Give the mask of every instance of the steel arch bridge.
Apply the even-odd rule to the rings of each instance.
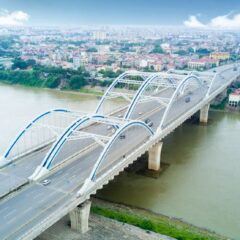
[[[43,149],[45,156],[29,177],[32,181],[40,179],[61,165],[66,163],[86,151],[94,150],[98,156],[97,160],[89,167],[89,171],[83,185],[79,191],[80,195],[84,194],[91,185],[98,179],[101,172],[105,169],[110,168],[112,164],[110,156],[114,155],[113,148],[117,146],[121,150],[122,140],[127,138],[134,148],[154,137],[160,134],[174,121],[201,101],[203,101],[216,91],[222,83],[220,73],[170,70],[168,72],[148,73],[150,72],[127,71],[115,79],[102,97],[94,113],[90,114],[63,109],[56,109],[48,111],[38,116],[23,129],[6,151],[0,162],[0,166],[4,166],[13,162],[17,162],[19,158]],[[122,106],[113,111],[105,113],[104,105],[107,105],[107,101],[114,99],[121,100]],[[123,152],[118,161],[123,161],[128,152]],[[138,138],[134,138],[137,134]]]

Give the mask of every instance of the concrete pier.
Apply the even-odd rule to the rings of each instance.
[[[200,111],[200,123],[202,123],[206,124],[208,121],[208,115],[210,104],[207,104],[201,108]]]
[[[161,151],[163,143],[164,142],[160,142],[156,144],[150,149],[149,148],[148,165],[148,169],[151,170],[158,171],[160,170],[161,156]]]
[[[89,215],[90,213],[91,201],[86,201],[69,213],[70,216],[71,228],[76,231],[83,234],[83,233],[87,232],[89,228],[88,225]]]

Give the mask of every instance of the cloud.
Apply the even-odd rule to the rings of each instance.
[[[212,18],[209,22],[205,24],[198,20],[197,16],[191,15],[193,16],[189,16],[188,20],[186,20],[183,22],[186,27],[193,28],[201,28],[220,29],[240,29],[240,14],[234,14],[236,15],[228,14],[227,15],[219,16]]]
[[[15,26],[20,26],[24,24],[24,23],[28,21],[30,16],[26,13],[22,11],[16,11],[10,12],[7,10],[1,10],[0,13],[0,25]]]
[[[184,21],[184,25],[187,27],[194,28],[202,28],[206,26],[198,20],[197,16],[192,15],[188,17],[190,18],[189,19]]]

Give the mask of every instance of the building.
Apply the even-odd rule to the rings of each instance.
[[[93,39],[96,40],[105,40],[107,36],[106,32],[100,31],[97,31],[93,32]]]
[[[80,57],[73,57],[73,68],[77,70],[77,69],[81,66]]]
[[[230,58],[230,54],[227,52],[214,52],[210,54],[210,58],[217,60],[226,60]]]
[[[143,59],[141,61],[140,59],[139,66],[141,68],[149,67],[148,66],[148,61]]]
[[[207,64],[205,60],[203,59],[195,59],[197,60],[192,60],[188,62],[188,68],[193,69],[205,69],[207,66]]]
[[[197,69],[201,70],[206,69],[213,67],[217,67],[219,64],[219,60],[215,59],[213,59],[206,57],[207,58],[195,59],[188,62],[188,68],[193,69]]]
[[[229,106],[236,107],[239,105],[240,99],[240,89],[238,89],[233,92],[234,93],[229,94]]]

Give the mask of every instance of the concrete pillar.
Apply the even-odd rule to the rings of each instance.
[[[163,143],[164,142],[160,142],[156,144],[151,148],[149,149],[148,162],[148,169],[150,170],[159,171],[160,169],[161,152],[162,147]]]
[[[201,108],[203,109],[200,109],[200,121],[201,123],[205,123],[205,125],[208,121],[208,113],[210,105],[211,104],[206,104],[206,105]]]
[[[80,233],[84,233],[88,231],[88,221],[90,212],[91,202],[92,201],[85,201],[85,202],[81,204],[81,205],[77,207],[69,213],[70,217],[71,224],[71,228],[76,231]]]

